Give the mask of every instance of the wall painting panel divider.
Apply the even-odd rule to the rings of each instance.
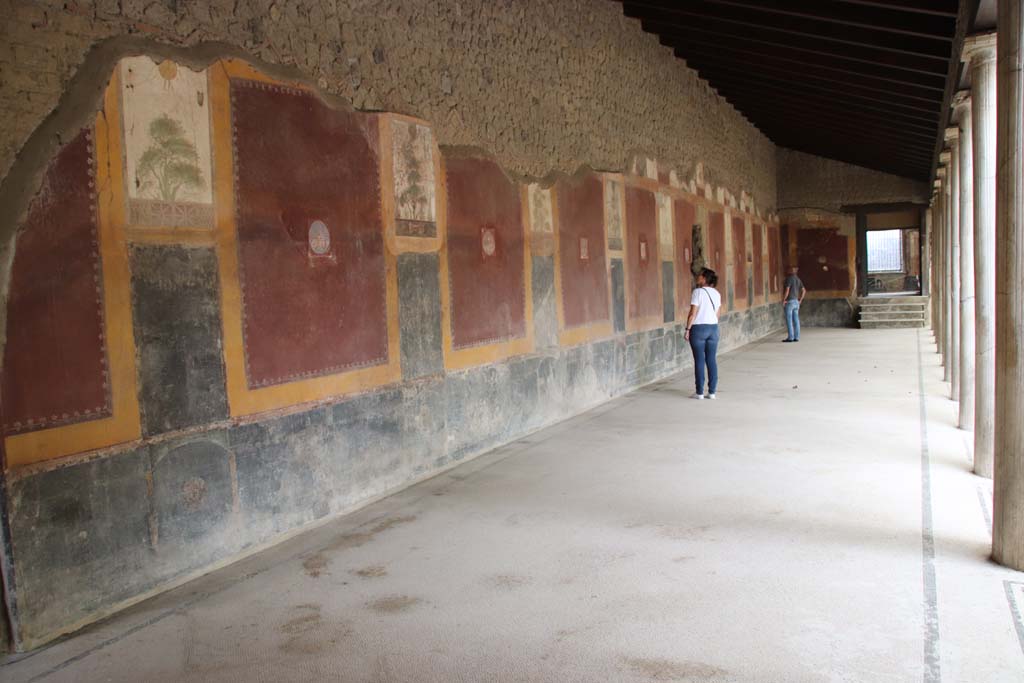
[[[674,203],[675,254],[675,272],[677,315],[678,319],[685,321],[685,316],[688,312],[691,298],[691,292],[695,285],[691,266],[693,257],[692,246],[693,227],[696,223],[696,212],[694,204],[684,198],[675,198]]]
[[[622,176],[613,174],[604,174],[604,216],[608,250],[616,254],[621,254],[623,247],[623,238],[625,217],[624,213],[623,180]]]
[[[444,221],[446,217],[445,193],[440,186],[444,181],[441,155],[429,123],[412,117],[394,114],[381,114],[379,118],[381,179],[393,179],[382,183],[382,197],[384,218],[388,246],[393,253],[416,252],[437,252],[441,247]]]
[[[753,251],[753,282],[755,302],[759,302],[763,300],[765,292],[764,253],[764,234],[765,228],[763,224],[755,221],[752,225]]]
[[[731,219],[731,229],[732,260],[733,268],[732,277],[734,288],[734,310],[743,310],[747,307],[748,293],[748,282],[746,234],[746,222],[743,216],[734,215]]]
[[[524,214],[528,220],[529,226],[531,252],[538,256],[551,256],[555,250],[556,220],[554,216],[554,188],[543,188],[537,182],[527,185],[527,212]]]
[[[158,63],[145,56],[124,58],[119,64],[118,73],[121,85],[113,119],[120,122],[127,232],[130,240],[161,243],[194,242],[212,244],[214,240],[213,172],[209,92],[207,71],[196,72],[169,59]]]
[[[715,271],[719,280],[717,288],[722,295],[723,305],[723,311],[728,309],[727,287],[730,278],[726,268],[727,256],[726,247],[725,214],[719,209],[708,209],[708,224],[706,250],[706,260],[709,264],[708,267]]]
[[[773,300],[777,294],[781,294],[781,284],[783,280],[783,269],[781,256],[780,233],[779,225],[769,225],[767,229],[768,239],[768,265],[769,289]]]

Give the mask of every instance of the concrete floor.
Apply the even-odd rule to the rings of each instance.
[[[774,337],[724,357],[719,401],[692,402],[689,374],[659,383],[521,441],[137,607],[80,634],[0,669],[3,681],[611,681],[1024,681],[1024,658],[1013,611],[1024,609],[1023,576],[988,562],[991,483],[971,475],[966,435],[957,430],[929,332],[921,330],[807,330],[800,345],[782,344]],[[927,553],[929,497],[935,560]]]

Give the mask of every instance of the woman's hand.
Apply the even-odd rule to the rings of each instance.
[[[690,337],[690,330],[687,328],[684,333],[684,339],[687,341],[689,341]]]

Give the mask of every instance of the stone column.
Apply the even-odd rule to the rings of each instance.
[[[958,328],[953,312],[955,308],[953,303],[958,293],[955,287],[954,266],[958,254],[954,250],[953,236],[954,232],[951,186],[953,182],[954,170],[950,151],[945,151],[940,154],[940,162],[944,164],[945,174],[943,185],[943,228],[944,250],[944,295],[943,300],[945,365],[944,366],[944,380],[952,384],[957,371],[956,353]]]
[[[993,509],[993,557],[998,563],[1024,571],[1024,418],[1024,341],[1021,336],[1024,325],[1024,198],[1024,95],[1022,40],[1024,32],[1024,13],[1021,0],[1001,0],[998,4],[998,30],[997,199],[996,358],[994,504]]]
[[[949,381],[948,344],[947,326],[948,322],[946,300],[948,288],[948,274],[947,241],[945,201],[946,171],[945,166],[941,166],[936,170],[937,177],[936,181],[937,199],[936,205],[938,249],[937,254],[936,283],[937,304],[939,316],[939,327],[937,335],[938,348],[943,368],[943,381]]]
[[[936,351],[940,353],[939,344],[939,332],[941,325],[938,310],[938,305],[940,286],[938,269],[939,259],[938,255],[939,243],[937,237],[940,224],[938,220],[938,179],[935,179],[928,212],[928,229],[930,253],[929,263],[930,271],[930,288],[929,295],[931,326],[936,346]]]
[[[960,271],[959,288],[959,392],[955,397],[959,402],[959,412],[958,427],[970,431],[974,429],[975,415],[975,298],[974,263],[972,140],[971,100],[969,92],[956,93],[953,100],[953,119],[960,127],[958,167],[959,193],[959,267]]]
[[[973,164],[973,209],[975,304],[975,413],[974,436],[974,473],[991,478],[993,474],[995,414],[996,300],[996,39],[994,33],[967,37],[962,56],[972,73],[971,108]]]
[[[948,127],[945,131],[945,139],[950,148],[949,175],[948,191],[949,197],[948,213],[949,217],[948,231],[950,236],[950,271],[949,314],[951,319],[950,330],[950,379],[951,383],[950,400],[959,399],[960,373],[960,262],[959,197],[960,193],[959,132],[958,127]]]

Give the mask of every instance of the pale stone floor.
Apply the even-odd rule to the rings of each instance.
[[[1024,609],[1023,576],[988,562],[991,484],[970,474],[966,433],[958,431],[929,332],[922,330],[807,330],[800,344],[778,344],[781,334],[724,357],[719,401],[689,401],[690,375],[659,383],[509,446],[162,596],[1,669],[0,680],[15,681],[737,681],[1024,681],[1024,656],[1013,614],[1015,600]],[[932,565],[923,550],[923,493],[929,487],[936,558]],[[924,585],[934,567],[934,600]],[[927,614],[937,614],[937,628],[925,628]],[[922,404],[927,412],[926,440],[922,438]]]

